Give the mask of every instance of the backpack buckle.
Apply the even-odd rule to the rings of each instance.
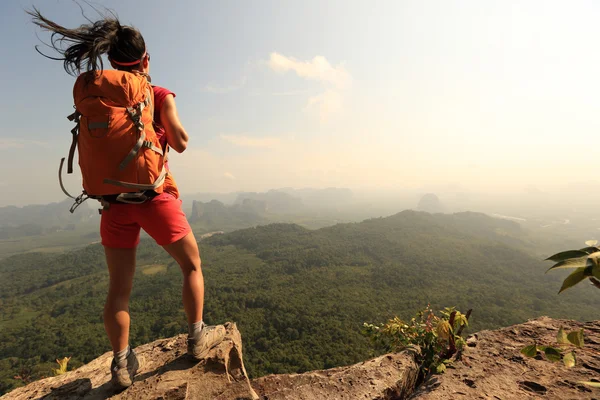
[[[78,196],[78,197],[74,199],[75,201],[73,205],[71,207],[69,211],[72,213],[84,202],[88,199],[90,198],[84,191],[83,193]]]
[[[123,203],[132,204],[141,204],[146,202],[150,198],[143,192],[137,192],[133,193],[122,193],[117,196],[116,201]]]

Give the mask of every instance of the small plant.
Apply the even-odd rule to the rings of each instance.
[[[69,360],[70,362],[71,357],[64,357],[63,359],[59,360],[57,358],[56,362],[58,363],[59,367],[58,369],[53,369],[55,376],[61,375],[67,372],[67,367]]]
[[[575,351],[568,349],[573,346],[580,348],[584,346],[584,333],[583,329],[573,331],[567,334],[563,328],[561,327],[558,332],[556,339],[558,347],[540,345],[535,342],[531,345],[525,347],[521,349],[521,353],[528,357],[536,357],[538,352],[538,351],[544,353],[546,358],[547,359],[552,362],[557,362],[562,360],[565,366],[570,368],[576,365],[576,356]]]
[[[563,282],[559,294],[565,290],[576,285],[588,278],[592,285],[600,289],[600,248],[597,240],[589,240],[585,242],[586,247],[576,250],[569,250],[558,253],[551,256],[546,259],[557,263],[550,268],[546,272],[557,269],[575,269]],[[576,363],[576,358],[574,350],[564,354],[558,349],[546,346],[539,346],[535,344],[528,346],[521,350],[524,355],[535,357],[538,350],[544,352],[547,358],[552,361],[558,361],[562,358],[563,362],[568,367],[573,367]],[[572,344],[578,347],[582,347],[584,343],[583,329],[571,332],[567,335],[561,327],[556,338],[559,345],[566,346]],[[581,381],[580,383],[592,387],[600,388],[600,382]]]
[[[578,250],[569,250],[558,253],[551,256],[546,259],[557,263],[549,268],[546,273],[552,270],[563,269],[575,269],[563,282],[562,286],[558,293],[560,293],[569,288],[574,286],[587,278],[595,287],[600,288],[600,248],[596,246],[598,242],[595,240],[591,240],[584,243],[588,246]]]
[[[31,383],[33,380],[33,373],[31,368],[24,367],[19,370],[19,374],[12,377],[16,380],[21,381],[25,384]]]
[[[420,311],[410,321],[406,322],[397,317],[390,319],[387,323],[376,326],[372,324],[365,323],[363,333],[371,338],[374,343],[388,351],[398,351],[419,348],[417,355],[422,374],[426,376],[432,373],[443,373],[454,358],[458,359],[466,342],[462,336],[463,329],[468,326],[468,320],[472,310],[464,314],[452,308],[446,308],[440,312],[440,316],[436,316],[429,305],[425,309]]]

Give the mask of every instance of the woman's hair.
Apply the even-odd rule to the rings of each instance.
[[[138,68],[139,64],[146,53],[146,48],[144,40],[140,32],[133,27],[121,25],[115,14],[94,22],[88,19],[89,23],[73,29],[68,29],[57,24],[44,17],[35,6],[33,10],[26,12],[33,17],[33,23],[44,29],[52,32],[51,39],[51,44],[47,45],[63,56],[59,58],[51,57],[41,53],[36,45],[36,50],[44,56],[51,59],[64,61],[65,71],[71,75],[78,76],[83,70],[94,71],[103,70],[102,54],[107,54],[109,59],[117,63],[126,63],[128,66],[120,66],[119,69],[128,70]]]

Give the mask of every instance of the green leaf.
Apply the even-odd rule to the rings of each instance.
[[[591,254],[587,257],[586,264],[589,274],[596,277],[600,277],[600,252],[595,252]]]
[[[588,253],[588,257],[592,259],[598,260],[599,257],[600,259],[600,250],[598,250],[593,252],[589,254]]]
[[[547,347],[544,351],[545,354],[547,359],[553,362],[556,362],[561,360],[561,354],[560,350],[557,349],[552,347]]]
[[[532,345],[530,345],[523,348],[520,352],[526,356],[529,357],[535,357],[537,353],[537,346],[535,343]]]
[[[599,388],[600,388],[600,382],[596,382],[582,381],[578,381],[578,383],[592,387]]]
[[[581,348],[584,344],[584,332],[582,327],[580,330],[571,332],[567,335],[568,340],[574,345]]]
[[[568,368],[574,367],[576,363],[576,357],[575,353],[571,351],[565,355],[564,354],[563,361],[564,365]]]
[[[560,344],[568,344],[570,343],[567,337],[567,335],[563,328],[561,327],[558,332],[557,335],[557,342]]]
[[[589,247],[586,247],[579,250],[582,251],[583,251],[589,254],[600,251],[600,248],[593,246]]]
[[[560,293],[569,288],[572,287],[580,282],[585,279],[586,279],[587,276],[585,272],[585,267],[581,267],[579,268],[578,268],[565,279],[561,288],[558,293],[560,294]]]
[[[443,364],[439,364],[436,368],[436,372],[442,374],[440,373],[444,373],[446,370],[446,365],[442,363]]]
[[[600,265],[596,265],[592,267],[592,276],[593,276],[600,279]]]
[[[546,273],[552,270],[557,269],[563,269],[576,268],[585,267],[587,262],[586,257],[588,256],[584,257],[583,257],[575,259],[566,260],[559,262],[547,270]]]
[[[585,251],[581,250],[567,250],[569,251],[565,251],[552,255],[545,260],[549,260],[557,262],[564,261],[570,259],[576,258],[583,257],[587,256],[589,253]]]
[[[468,321],[465,314],[464,314],[457,312],[456,316],[455,317],[455,324],[459,325],[457,326],[459,327],[464,325],[464,326],[468,327]]]

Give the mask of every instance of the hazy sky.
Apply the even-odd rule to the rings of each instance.
[[[513,190],[517,193],[532,185],[543,189],[596,178],[596,138],[600,130],[600,3],[592,1],[399,1],[172,1],[97,1],[117,12],[122,22],[140,28],[151,53],[152,82],[174,90],[181,118],[191,137],[188,150],[181,155],[171,151],[172,169],[182,192],[260,190],[284,186],[343,187],[389,189],[452,185],[486,191]],[[72,125],[65,117],[72,112],[72,78],[64,72],[61,62],[48,60],[36,53],[33,46],[50,37],[33,25],[23,10],[35,4],[50,18],[71,28],[85,22],[73,0],[0,1],[1,91],[0,128],[0,205],[49,202],[63,199],[57,180],[58,161],[68,153]],[[80,192],[79,175],[66,178],[70,191]]]

